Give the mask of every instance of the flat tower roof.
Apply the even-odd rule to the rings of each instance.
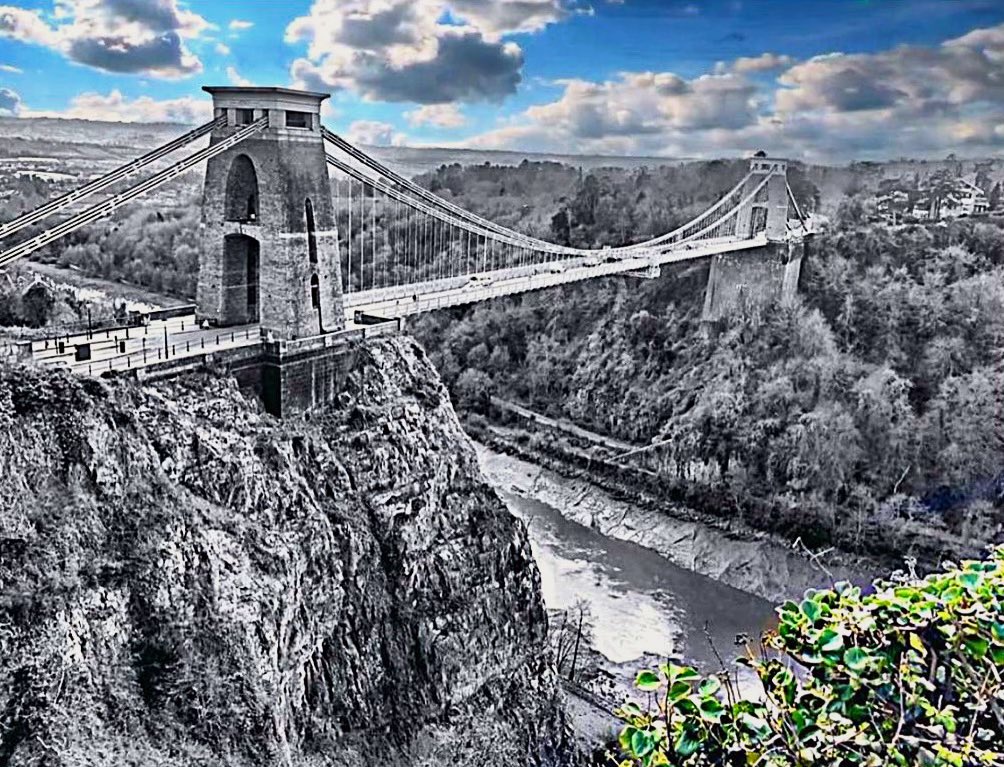
[[[321,101],[330,98],[330,94],[279,87],[239,86],[203,86],[202,90],[214,96],[218,95],[275,96],[287,96],[311,98]]]

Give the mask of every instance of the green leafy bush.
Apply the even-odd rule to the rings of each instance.
[[[789,601],[778,607],[778,627],[755,644],[748,642],[741,662],[754,670],[764,690],[758,699],[741,697],[726,671],[705,678],[692,668],[670,664],[637,675],[636,686],[650,698],[648,710],[629,702],[616,713],[626,723],[621,733],[622,767],[665,765],[840,765],[943,765],[955,767],[1004,764],[1004,549],[999,547],[987,561],[969,561],[923,579],[905,577],[876,583],[874,593],[865,595],[849,583],[839,583],[831,590],[807,592],[802,602]]]

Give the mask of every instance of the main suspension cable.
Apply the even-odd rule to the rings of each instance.
[[[123,179],[133,175],[151,163],[193,142],[216,128],[227,124],[224,116],[200,126],[178,138],[147,153],[114,170],[36,208],[7,223],[0,225],[0,239],[5,238],[37,222],[47,218],[74,203],[87,198]]]

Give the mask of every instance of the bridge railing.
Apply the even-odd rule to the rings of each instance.
[[[404,318],[398,317],[380,323],[298,339],[283,339],[267,340],[262,343],[262,348],[265,354],[279,358],[347,345],[351,343],[397,334],[404,330]]]

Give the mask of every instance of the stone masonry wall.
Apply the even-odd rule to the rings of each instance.
[[[228,287],[223,239],[230,233],[252,237],[260,243],[259,277],[261,326],[279,338],[297,338],[340,329],[344,326],[337,242],[331,193],[320,135],[312,132],[270,128],[208,162],[203,197],[203,246],[198,287],[198,303],[200,314],[222,324],[233,322],[233,313],[225,311],[224,296]],[[227,181],[234,159],[246,155],[254,165],[258,186],[258,211],[255,223],[225,222]],[[313,205],[318,259],[316,265],[309,263],[305,203],[308,197]],[[310,277],[316,273],[320,284],[320,322],[311,302]],[[212,141],[218,141],[236,129],[228,126],[214,132]]]
[[[702,320],[706,322],[716,322],[739,310],[760,307],[779,300],[792,298],[797,291],[804,246],[793,243],[770,243],[766,247],[712,256],[705,298]]]

